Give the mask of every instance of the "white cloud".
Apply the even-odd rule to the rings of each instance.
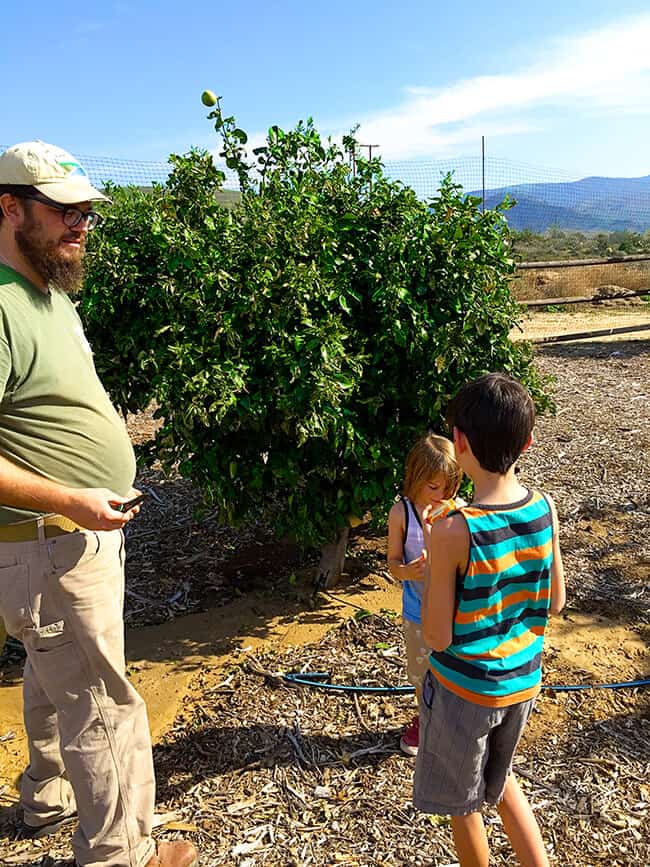
[[[615,113],[650,113],[650,13],[625,19],[585,33],[554,39],[539,48],[532,63],[513,72],[478,76],[456,82],[441,88],[421,86],[405,88],[401,104],[361,117],[342,118],[328,130],[338,140],[356,121],[360,122],[359,141],[380,144],[379,152],[384,160],[407,159],[435,155],[438,159],[450,156],[469,146],[476,148],[482,134],[493,140],[499,136],[527,133],[541,129],[540,112],[556,111],[612,118]],[[257,143],[263,142],[264,134],[258,133],[250,137]]]
[[[650,14],[644,14],[580,35],[555,40],[538,52],[536,60],[528,66],[508,74],[483,75],[460,81],[440,89],[413,87],[405,90],[405,99],[402,104],[362,118],[358,135],[364,140],[381,143],[381,154],[384,159],[402,159],[420,156],[444,156],[469,143],[475,146],[481,134],[492,137],[527,132],[538,127],[535,110],[585,111],[591,114],[610,115],[615,112],[650,112],[650,51]]]
[[[555,40],[540,50],[535,61],[528,66],[511,73],[482,76],[460,81],[442,89],[411,88],[400,106],[362,119],[359,134],[382,143],[382,156],[388,159],[445,153],[466,143],[476,143],[478,130],[491,137],[527,131],[536,126],[535,113],[538,109],[596,113],[609,115],[617,111],[650,112],[650,53],[647,48],[650,43],[650,14],[644,14],[580,35]]]
[[[322,134],[338,140],[359,121],[358,139],[362,142],[379,144],[378,153],[385,161],[435,157],[440,160],[457,155],[469,147],[476,152],[483,134],[491,143],[500,137],[543,131],[549,113],[607,119],[630,113],[650,114],[650,13],[623,19],[592,31],[554,39],[532,51],[534,58],[530,64],[512,72],[478,76],[458,81],[441,88],[414,86],[404,87],[404,99],[400,104],[363,116],[349,116],[329,125],[317,124]],[[260,131],[249,135],[248,151],[265,143],[267,133]],[[234,174],[229,172],[228,186],[236,185]]]

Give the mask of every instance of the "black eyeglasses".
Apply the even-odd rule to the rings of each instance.
[[[21,198],[30,199],[38,202],[50,208],[61,212],[63,222],[65,226],[72,229],[75,228],[85,220],[87,231],[91,231],[99,225],[103,219],[102,215],[92,210],[88,211],[84,211],[74,206],[70,206],[57,203],[45,197],[34,194],[22,195]]]

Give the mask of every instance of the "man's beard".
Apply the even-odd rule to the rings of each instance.
[[[25,223],[23,229],[15,231],[15,241],[24,258],[48,286],[54,287],[67,294],[75,294],[81,287],[84,275],[83,255],[85,247],[85,236],[80,237],[75,235],[75,239],[79,238],[81,244],[77,256],[71,257],[63,255],[60,249],[60,242],[41,240],[40,224],[32,218]]]

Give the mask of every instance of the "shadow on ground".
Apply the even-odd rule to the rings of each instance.
[[[591,359],[622,358],[639,356],[650,353],[650,336],[643,339],[631,340],[618,340],[614,342],[594,340],[588,340],[542,344],[535,345],[535,354],[539,356],[545,356],[557,358],[583,359]],[[647,317],[650,323],[650,309]],[[650,334],[650,324],[647,332]]]

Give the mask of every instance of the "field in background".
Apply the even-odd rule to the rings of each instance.
[[[650,295],[650,261],[638,262],[556,268],[543,267],[518,271],[512,285],[515,296],[518,300],[526,300],[587,295],[595,295],[600,290],[606,295],[614,294],[614,287],[629,290],[637,290],[647,288]],[[643,304],[642,299],[636,299],[636,303]]]

